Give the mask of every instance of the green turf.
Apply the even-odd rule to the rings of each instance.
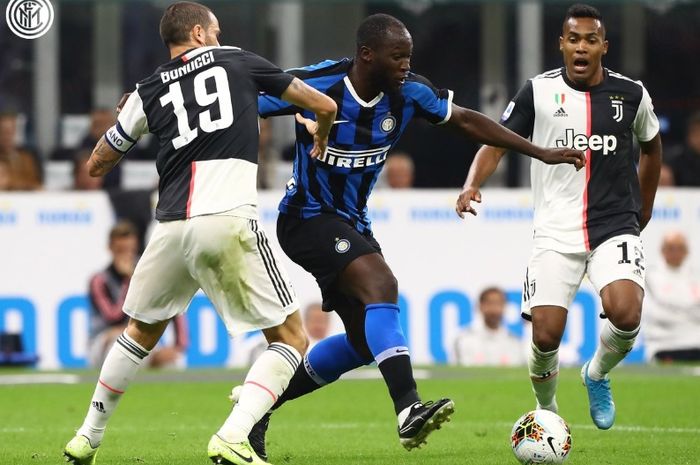
[[[427,448],[409,453],[400,448],[395,429],[395,418],[383,383],[379,380],[346,380],[290,403],[274,415],[268,437],[270,460],[275,464],[367,465],[420,464],[480,464],[516,465],[508,443],[511,424],[534,404],[524,370],[445,369],[436,371],[436,378],[418,381],[424,399],[450,395],[456,402],[454,420],[430,437]],[[576,371],[566,370],[562,373],[558,398],[562,416],[570,423],[573,437],[573,449],[567,464],[664,465],[700,464],[700,378],[684,375],[678,368],[618,370],[613,378],[613,387],[618,409],[617,426],[606,432],[596,431],[590,422],[585,391],[580,385]],[[206,465],[206,442],[228,413],[227,395],[232,383],[219,381],[197,381],[192,378],[212,378],[189,374],[189,380],[161,382],[147,375],[132,386],[112,420],[98,457],[98,465],[152,464],[157,465]],[[17,465],[62,463],[61,450],[83,418],[93,387],[91,383],[72,385],[29,385],[0,387],[0,464]]]

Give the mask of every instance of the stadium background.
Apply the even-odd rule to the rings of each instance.
[[[0,331],[21,332],[27,349],[38,351],[40,368],[71,368],[84,366],[87,320],[85,290],[88,276],[107,264],[106,235],[120,208],[114,194],[68,192],[69,162],[52,160],[55,151],[75,147],[85,133],[92,108],[112,108],[122,94],[168,57],[156,30],[163,6],[170,2],[114,1],[52,1],[57,15],[50,33],[34,41],[17,38],[0,23],[0,111],[16,111],[20,116],[20,144],[32,147],[43,161],[45,192],[0,194]],[[448,363],[451,341],[459,327],[470,324],[479,290],[488,285],[499,285],[509,293],[508,325],[515,333],[524,332],[517,313],[524,269],[530,249],[531,213],[525,161],[512,154],[486,190],[480,217],[460,222],[451,208],[477,147],[459,136],[415,122],[397,147],[411,153],[416,163],[416,188],[432,188],[405,192],[377,191],[370,203],[377,235],[400,282],[402,313],[412,352],[418,363]],[[561,64],[557,43],[563,15],[570,2],[229,2],[208,2],[222,22],[222,42],[254,50],[285,68],[353,54],[355,25],[367,14],[384,11],[403,19],[414,37],[413,71],[427,76],[438,86],[454,89],[456,103],[483,111],[496,119],[524,79]],[[683,143],[686,118],[700,107],[700,37],[696,33],[700,12],[698,3],[669,1],[650,4],[631,2],[595,3],[605,14],[611,48],[604,65],[644,82],[653,97],[667,152]],[[259,341],[259,334],[230,343],[205,299],[196,297],[189,315],[191,342],[186,358],[189,367],[239,365],[247,361],[247,351]],[[649,263],[659,260],[658,247],[662,233],[680,227],[691,239],[691,263],[700,263],[700,193],[692,189],[662,189],[657,198],[654,220],[644,235]],[[565,362],[576,363],[593,353],[600,301],[585,283],[575,303],[564,346]],[[152,162],[126,162],[122,183],[126,198],[148,203],[153,179]],[[282,193],[278,185],[261,195],[261,215],[271,239],[274,235],[275,206]],[[313,282],[300,268],[287,263],[303,304],[319,298]],[[273,145],[280,151],[291,141],[291,121],[273,121]],[[643,339],[628,361],[644,360]]]

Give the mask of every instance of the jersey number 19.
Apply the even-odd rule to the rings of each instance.
[[[218,101],[220,115],[218,119],[212,120],[210,110],[200,111],[199,116],[199,126],[204,132],[209,133],[230,127],[233,122],[233,112],[227,72],[221,66],[216,66],[203,71],[196,75],[193,81],[194,87],[194,94],[196,102],[200,107],[207,107]],[[176,150],[189,144],[198,136],[198,128],[190,128],[189,119],[186,108],[180,82],[175,82],[169,85],[168,92],[159,99],[163,108],[172,103],[175,116],[177,117],[179,135],[172,140],[173,145]],[[207,93],[206,82],[210,77],[214,79],[216,90],[212,93]]]

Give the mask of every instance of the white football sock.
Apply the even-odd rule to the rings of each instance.
[[[134,378],[144,359],[150,352],[137,343],[124,332],[116,341],[108,353],[103,364],[87,415],[77,434],[86,436],[93,447],[97,447],[101,442],[107,423],[128,385]]]
[[[594,355],[588,367],[588,376],[594,380],[600,380],[606,377],[609,372],[624,359],[628,352],[632,350],[636,337],[639,332],[639,327],[631,331],[623,331],[613,326],[610,321],[606,321],[600,336],[600,342]]]
[[[540,351],[532,342],[530,349],[528,359],[528,367],[531,379],[532,386],[537,400],[538,407],[552,411],[556,413],[557,409],[556,401],[555,397],[558,379],[559,365],[558,349],[547,352]]]
[[[240,392],[240,396],[229,416],[217,434],[226,442],[235,443],[246,441],[253,426],[264,416],[287,387],[301,360],[301,356],[295,348],[286,344],[276,342],[269,345],[267,350],[260,355],[250,369]]]

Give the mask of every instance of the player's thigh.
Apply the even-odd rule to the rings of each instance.
[[[368,254],[381,253],[379,245],[373,237],[361,234],[346,220],[335,214],[322,214],[306,219],[301,219],[285,215],[279,216],[277,228],[278,239],[283,250],[287,256],[314,276],[324,294],[328,291],[335,288],[339,276],[344,269],[357,258]]]
[[[162,222],[156,225],[153,234],[135,268],[124,303],[124,312],[134,319],[149,324],[153,324],[168,320],[185,311],[198,287],[196,282],[188,270],[182,245],[185,221]]]
[[[634,282],[644,290],[645,271],[646,267],[642,242],[640,237],[632,235],[620,235],[607,240],[596,248],[589,256],[587,270],[588,276],[598,294],[608,285],[619,280],[628,280]]]
[[[549,249],[543,249],[535,248],[529,260],[523,287],[523,299],[522,312],[525,319],[531,320],[531,309],[539,306],[556,307],[568,309],[579,287],[586,270],[586,258],[585,253],[563,253]]]
[[[188,227],[187,244],[189,249],[188,264],[191,272],[214,305],[231,335],[236,335],[254,330],[268,328],[282,324],[299,306],[287,274],[278,257],[272,249],[267,236],[256,220],[230,216],[215,215],[192,218]]]
[[[616,315],[617,312],[624,314],[641,312],[641,308],[645,285],[645,267],[644,252],[642,242],[638,236],[630,235],[620,235],[607,240],[592,252],[588,260],[588,276],[597,292],[601,295],[603,306],[607,316],[614,322],[623,315]]]

